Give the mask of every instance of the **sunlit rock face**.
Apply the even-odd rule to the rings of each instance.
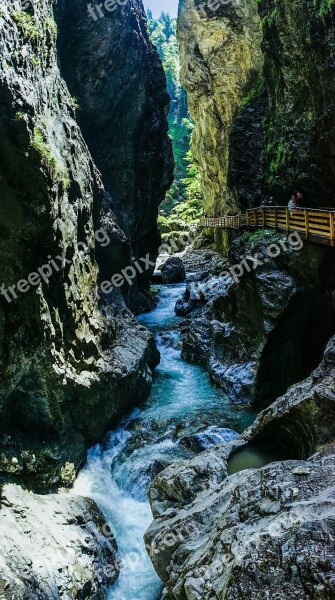
[[[117,547],[114,539],[100,512],[93,501],[89,499],[64,493],[40,496],[27,491],[16,485],[7,485],[2,488],[0,528],[2,543],[0,551],[0,579],[1,599],[8,600],[15,598],[37,598],[45,600],[58,600],[62,597],[73,598],[91,598],[102,600],[106,597],[107,587],[117,579],[119,567],[116,556]]]
[[[181,49],[182,81],[188,93],[190,112],[195,122],[192,148],[201,171],[206,212],[235,211],[237,207],[235,196],[228,184],[229,149],[231,129],[238,110],[257,87],[262,74],[263,60],[261,49],[261,26],[256,4],[253,0],[203,4],[194,0],[182,0],[180,4],[178,34]],[[210,10],[209,5],[216,5],[216,10]]]
[[[59,71],[56,44],[57,27],[53,17],[51,0],[30,1],[23,8],[19,1],[7,0],[1,4],[0,21],[0,187],[1,203],[0,256],[5,290],[21,281],[20,288],[0,297],[0,473],[2,480],[20,481],[32,488],[42,490],[72,483],[78,468],[85,460],[86,448],[96,442],[134,402],[146,397],[150,390],[152,370],[158,359],[152,336],[138,325],[125,306],[121,294],[102,309],[93,291],[98,284],[102,245],[97,242],[94,234],[102,225],[106,228],[110,242],[110,275],[129,263],[130,252],[127,238],[112,214],[106,219],[102,209],[104,191],[101,180],[75,118],[73,101]],[[35,274],[45,264],[44,277]],[[26,283],[31,273],[35,273],[33,284]]]
[[[78,121],[93,158],[102,175],[102,179],[108,195],[107,213],[111,209],[116,215],[131,244],[132,255],[138,258],[150,254],[152,260],[156,260],[160,239],[157,224],[158,209],[173,178],[173,159],[170,139],[167,134],[167,118],[170,100],[167,92],[165,75],[156,49],[149,40],[144,9],[141,0],[131,0],[114,5],[113,11],[94,9],[93,15],[88,12],[87,0],[61,0],[57,5],[56,15],[59,28],[58,42],[61,72],[69,88],[71,95],[76,97],[79,107],[77,114]],[[152,268],[137,277],[140,290],[146,293]],[[133,286],[127,296],[128,305],[135,310],[142,307],[135,295]]]
[[[258,5],[263,26],[263,40],[262,47],[265,58],[265,67],[264,72],[269,94],[270,110],[268,119],[265,125],[264,155],[267,182],[273,193],[281,199],[287,199],[290,188],[294,191],[298,187],[305,191],[307,206],[333,206],[335,198],[335,67],[334,62],[335,40],[335,4],[330,1],[317,0],[313,2],[305,2],[301,0],[261,0]]]
[[[232,600],[241,600],[265,598],[332,598],[334,586],[334,557],[333,553],[334,503],[333,481],[335,465],[334,434],[334,393],[335,359],[333,338],[328,344],[321,364],[308,379],[290,388],[289,392],[260,414],[253,425],[238,438],[229,443],[216,445],[193,458],[170,465],[155,478],[150,490],[150,499],[155,519],[144,537],[157,573],[165,583],[164,597],[170,600],[190,600],[194,598]],[[237,453],[250,448],[252,444],[258,459],[266,446],[274,455],[263,462],[240,463],[238,471],[231,473],[230,462]]]
[[[335,96],[334,55],[335,39],[334,27],[335,3],[321,0],[306,3],[299,0],[259,0],[202,3],[191,0],[181,0],[178,37],[181,45],[182,79],[188,93],[191,114],[195,121],[193,140],[193,150],[201,170],[206,213],[234,212],[259,204],[263,196],[274,195],[278,203],[287,202],[290,194],[300,188],[305,193],[304,204],[313,207],[334,206]],[[227,234],[215,231],[214,236],[217,249],[227,249]]]
[[[290,237],[267,231],[245,234],[233,242],[230,253],[230,263],[211,251],[203,250],[194,251],[184,257],[187,269],[194,273],[182,298],[176,304],[176,313],[184,318],[182,324],[182,358],[202,364],[208,371],[213,382],[227,392],[231,400],[237,403],[255,404],[270,403],[286,390],[292,384],[305,378],[319,362],[326,344],[335,331],[335,304],[334,299],[335,279],[334,262],[335,254],[333,249],[303,242],[294,234]],[[278,243],[282,251],[276,258],[270,258],[268,251],[273,250]],[[241,263],[243,257],[247,257],[247,263]],[[257,257],[256,264],[252,257]]]

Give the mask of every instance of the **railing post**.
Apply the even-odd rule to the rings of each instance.
[[[334,212],[330,212],[330,233],[331,245],[334,246],[335,242],[335,232],[334,228],[335,224],[335,217]]]
[[[275,216],[275,229],[277,229],[278,220],[277,211],[277,207],[274,208]]]
[[[308,237],[309,233],[309,214],[308,209],[304,209],[305,219],[305,229],[306,237]]]
[[[260,210],[262,210],[262,219],[263,223],[262,224],[264,228],[265,226],[265,210],[264,208]]]
[[[286,230],[289,231],[290,219],[290,213],[288,208],[286,208]]]

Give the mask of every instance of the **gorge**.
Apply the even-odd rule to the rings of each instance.
[[[0,254],[2,262],[0,320],[0,598],[5,600],[56,599],[168,600],[223,599],[333,599],[335,591],[334,549],[335,249],[270,229],[229,231],[199,228],[199,214],[236,214],[271,196],[282,206],[297,189],[303,193],[306,206],[335,212],[335,5],[333,0],[235,0],[205,4],[197,0],[180,0],[177,24],[163,14],[159,22],[146,15],[142,0],[129,0],[93,20],[84,0],[0,0]],[[119,275],[141,259],[149,268],[138,269],[131,283]],[[242,261],[247,266],[238,281],[221,274]],[[16,285],[23,292],[8,303],[5,291]],[[120,281],[111,290],[97,294],[101,282]],[[173,260],[162,279],[160,267],[171,253]],[[269,258],[268,247],[278,245],[278,256]],[[59,269],[49,268],[61,256]]]

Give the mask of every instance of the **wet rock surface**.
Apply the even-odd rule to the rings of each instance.
[[[86,449],[104,436],[106,432],[128,408],[149,394],[153,369],[159,359],[152,335],[135,321],[117,290],[109,296],[105,305],[99,304],[95,291],[100,279],[101,244],[95,238],[95,232],[103,225],[110,239],[111,257],[119,257],[109,268],[117,270],[129,251],[127,238],[111,212],[107,220],[103,209],[104,188],[75,118],[73,100],[59,72],[56,45],[57,28],[50,1],[30,2],[25,8],[16,0],[3,2],[0,17],[1,94],[0,105],[0,150],[2,159],[0,167],[1,208],[0,254],[2,263],[2,280],[6,289],[22,279],[24,294],[14,288],[16,297],[2,295],[0,301],[0,417],[0,478],[4,481],[22,482],[37,490],[55,489],[60,485],[71,486],[79,467],[85,462]],[[49,276],[37,277],[27,291],[29,274],[37,272],[43,264]]]
[[[250,1],[217,5],[214,10],[209,6],[202,7],[194,0],[182,0],[179,11],[178,37],[181,50],[181,79],[188,93],[190,113],[195,122],[192,147],[195,156],[200,165],[205,203],[205,210],[210,214],[218,210],[237,210],[234,194],[228,187],[229,137],[235,114],[242,105],[244,99],[257,83],[261,75],[263,64],[263,56],[261,50],[261,26],[256,4]]]
[[[183,258],[187,273],[187,288],[185,294],[176,303],[176,314],[185,317],[181,323],[182,335],[182,358],[205,365],[210,374],[212,381],[229,393],[233,401],[249,404],[272,400],[285,391],[289,385],[306,377],[320,360],[326,343],[335,330],[335,313],[333,300],[334,280],[334,250],[319,248],[292,238],[292,246],[284,235],[268,232],[247,233],[232,243],[230,261],[224,261],[220,255],[210,250],[200,250],[186,254]],[[273,252],[274,245],[280,250],[277,258],[270,257],[268,251]]]
[[[335,7],[333,2],[324,2],[320,0],[310,3],[299,0],[260,0],[259,10],[263,25],[263,37],[262,48],[265,59],[264,73],[269,95],[269,116],[265,123],[263,159],[268,183],[272,189],[272,194],[285,202],[287,198],[287,191],[291,186],[292,192],[298,186],[306,192],[303,204],[307,206],[334,206],[334,187],[335,171],[334,166],[335,128],[334,105],[335,91],[334,60],[335,40],[334,29]]]
[[[113,211],[129,241],[130,248],[127,265],[131,264],[130,257],[142,258],[149,253],[151,261],[155,262],[161,237],[157,227],[158,208],[173,180],[173,159],[167,121],[170,100],[167,92],[165,75],[156,49],[149,39],[143,6],[141,0],[131,0],[117,4],[112,12],[104,10],[104,17],[94,19],[89,15],[86,0],[60,0],[57,4],[56,16],[59,30],[58,43],[61,72],[69,88],[71,94],[78,101],[77,119],[94,160],[101,173],[108,198],[105,208],[106,215]],[[150,276],[153,271],[152,267],[137,276],[137,284],[124,292],[130,309],[140,312],[151,307],[148,295]],[[110,270],[110,257],[107,252],[104,258],[105,268]],[[136,286],[140,292],[136,296]]]
[[[106,527],[101,513],[91,500],[66,494],[38,496],[15,485],[7,485],[2,488],[0,515],[0,533],[2,542],[0,552],[1,569],[0,574],[0,597],[4,600],[38,598],[42,600],[57,600],[61,598],[87,598],[98,600],[105,598],[108,585],[114,583],[118,576],[119,567],[116,557],[117,546],[111,532]]]
[[[229,442],[238,437],[240,437],[238,433],[230,429],[217,427],[215,426],[210,426],[204,430],[194,434],[187,436],[181,438],[181,443],[191,450],[197,453],[201,452],[214,445],[219,444],[225,443]]]
[[[161,279],[163,284],[182,283],[185,279],[186,275],[185,274],[185,268],[183,262],[180,258],[172,257],[167,259],[161,267]]]
[[[335,587],[333,556],[334,502],[333,482],[335,465],[334,428],[334,416],[335,338],[328,345],[321,365],[307,380],[290,388],[289,392],[259,415],[254,424],[232,443],[214,446],[192,459],[171,465],[157,476],[150,489],[150,498],[155,519],[146,534],[146,541],[151,547],[150,556],[159,575],[166,584],[165,597],[169,599],[213,598],[279,598],[331,598]],[[281,452],[285,451],[287,460],[268,460],[269,464],[260,469],[248,468],[228,477],[229,463],[236,453],[253,445],[261,449],[266,444],[282,446]]]

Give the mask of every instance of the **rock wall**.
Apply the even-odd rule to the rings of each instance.
[[[159,360],[152,336],[136,322],[123,303],[122,296],[115,292],[105,305],[99,305],[93,290],[99,281],[99,265],[104,268],[106,239],[95,234],[102,224],[110,242],[108,247],[111,275],[129,260],[129,243],[111,212],[107,217],[103,211],[104,189],[76,120],[73,102],[59,71],[56,48],[57,27],[53,16],[51,0],[29,1],[24,8],[18,0],[5,0],[0,9],[0,173],[1,205],[0,252],[2,265],[0,312],[0,475],[2,480],[19,481],[44,492],[51,488],[72,483],[76,472],[85,459],[86,448],[96,442],[132,404],[146,397],[150,390],[152,370]]]
[[[151,260],[156,260],[160,238],[157,226],[158,208],[173,180],[173,160],[171,143],[167,133],[167,117],[170,99],[167,93],[165,75],[157,51],[149,40],[142,0],[131,0],[118,4],[112,12],[102,9],[102,17],[96,8],[93,16],[89,14],[86,0],[60,0],[57,5],[57,20],[59,27],[58,42],[61,70],[71,94],[79,105],[77,119],[94,160],[100,171],[108,195],[107,212],[111,209],[115,213],[122,228],[130,241],[132,256],[144,258],[149,251]],[[146,300],[135,297],[133,285],[126,295],[129,307],[138,311]],[[139,290],[147,293],[151,269],[138,276]]]
[[[209,372],[213,382],[223,388],[234,402],[241,403],[270,402],[286,391],[289,386],[305,378],[320,361],[325,345],[335,330],[335,291],[334,250],[305,243],[294,234],[290,237],[269,231],[265,232],[246,233],[232,244],[229,262],[212,251],[199,250],[184,258],[187,269],[194,273],[187,287],[184,297],[177,302],[176,310],[178,314],[185,317],[182,323],[182,355],[185,359],[203,364]],[[200,263],[208,253],[208,260]]]
[[[190,460],[177,463],[168,467],[154,480],[149,494],[155,519],[146,534],[146,543],[158,574],[165,583],[165,597],[169,600],[190,600],[194,598],[253,599],[268,598],[332,598],[335,584],[333,551],[334,505],[333,481],[334,473],[334,385],[335,367],[334,338],[327,347],[322,364],[307,380],[291,388],[288,393],[259,415],[254,424],[232,443],[216,445]],[[228,476],[230,460],[239,452],[262,447],[266,442],[272,450],[276,445],[281,447],[286,460],[269,464],[260,469],[249,468]]]
[[[181,0],[179,12],[178,37],[180,45],[182,70],[181,74],[182,82],[188,93],[190,113],[195,122],[192,146],[194,155],[200,167],[205,204],[205,212],[211,213],[219,210],[236,211],[236,199],[228,186],[229,145],[231,128],[238,110],[251,92],[258,85],[262,73],[263,59],[261,48],[261,32],[260,21],[255,2],[245,2],[239,1],[219,6],[214,11],[194,0]]]
[[[55,495],[38,496],[15,485],[7,485],[1,490],[0,525],[1,538],[3,541],[0,552],[1,567],[0,574],[0,593],[2,600],[23,599],[58,600],[62,598],[90,598],[100,600],[105,599],[108,585],[114,583],[118,577],[119,565],[116,557],[117,545],[100,512],[92,501],[88,499],[63,493]]]
[[[203,4],[194,0],[181,0],[178,35],[181,46],[182,78],[188,94],[191,115],[195,121],[193,140],[193,151],[201,170],[206,213],[231,213],[258,204],[265,195],[274,195],[278,203],[287,203],[291,193],[300,188],[305,194],[304,204],[311,207],[334,206],[334,144],[335,132],[334,87],[335,7],[333,1],[285,0],[253,0]],[[227,235],[214,231],[216,248],[227,250]]]
[[[269,116],[265,126],[264,156],[267,183],[274,194],[281,200],[287,200],[291,189],[301,188],[305,193],[305,202],[310,206],[335,206],[335,168],[334,164],[335,146],[335,70],[334,63],[335,41],[335,5],[333,1],[286,0],[261,0],[259,7],[263,28],[263,40],[262,47],[265,58],[264,73],[268,88],[270,105]]]

